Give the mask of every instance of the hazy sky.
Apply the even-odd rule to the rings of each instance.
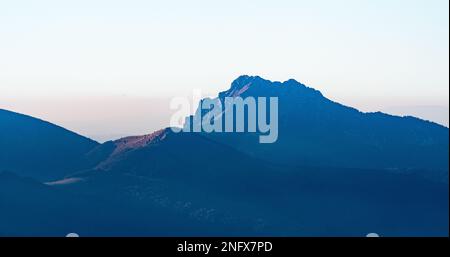
[[[40,117],[99,140],[127,135],[148,133],[168,124],[171,112],[168,107],[170,97],[191,94],[194,88],[202,89],[205,94],[212,95],[227,88],[234,78],[242,74],[259,75],[267,79],[284,81],[293,78],[319,90],[328,98],[367,111],[383,111],[399,114],[410,114],[448,125],[449,83],[449,0],[352,0],[338,1],[332,0],[212,1],[148,1],[127,0],[27,1],[0,1],[0,107]]]

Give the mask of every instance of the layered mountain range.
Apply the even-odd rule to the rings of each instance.
[[[319,92],[296,81],[272,82],[259,77],[241,76],[232,83],[229,90],[219,93],[215,100],[222,101],[226,97],[279,97],[279,125],[278,140],[272,144],[260,144],[258,140],[259,133],[175,133],[169,127],[144,136],[133,136],[100,144],[50,123],[17,113],[0,110],[0,172],[0,226],[0,235],[60,235],[71,232],[87,235],[119,236],[124,235],[150,236],[167,235],[223,235],[328,236],[363,236],[371,232],[389,236],[425,236],[448,235],[448,179],[449,129],[443,126],[416,118],[392,116],[382,113],[365,113],[329,100]]]

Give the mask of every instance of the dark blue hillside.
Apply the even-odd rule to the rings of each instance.
[[[449,129],[438,124],[412,117],[403,117],[393,116],[378,112],[374,113],[364,113],[357,110],[332,101],[326,98],[318,91],[308,87],[294,80],[289,80],[285,82],[273,82],[257,77],[242,76],[233,82],[230,89],[219,94],[218,98],[223,102],[224,97],[279,97],[279,131],[278,141],[272,144],[259,144],[257,133],[212,133],[204,135],[214,140],[231,146],[255,157],[280,164],[356,168],[385,169],[398,169],[421,170],[423,175],[444,181],[448,181],[449,160]]]
[[[8,170],[20,174],[32,177],[41,181],[45,181],[59,179],[71,173],[84,168],[90,167],[91,163],[85,159],[85,154],[98,145],[98,143],[53,124],[28,116],[0,109],[0,170]]]
[[[448,236],[449,199],[448,176],[449,129],[437,124],[411,117],[399,117],[378,113],[363,113],[327,99],[319,92],[295,81],[273,82],[257,77],[242,76],[233,82],[230,89],[219,94],[219,101],[228,96],[279,96],[279,140],[272,144],[259,144],[258,133],[175,133],[170,129],[164,129],[145,136],[132,136],[100,144],[59,127],[27,116],[0,110],[0,170],[9,170],[14,173],[0,173],[0,235],[63,235],[72,231],[85,236],[284,236],[363,236],[372,232],[387,236]],[[52,183],[40,183],[51,179]],[[28,179],[16,174],[34,178]]]

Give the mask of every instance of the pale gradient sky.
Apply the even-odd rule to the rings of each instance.
[[[233,79],[242,74],[258,75],[271,80],[285,80],[293,78],[319,90],[330,99],[367,111],[384,111],[396,114],[409,114],[436,121],[448,126],[449,84],[449,0],[339,0],[215,1],[210,0],[174,1],[103,0],[53,1],[0,1],[0,107],[40,117],[101,141],[126,135],[149,133],[168,124],[171,112],[168,107],[168,98],[175,96],[190,95],[195,87],[212,96],[227,88]]]

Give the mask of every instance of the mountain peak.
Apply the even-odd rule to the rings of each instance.
[[[226,96],[236,97],[240,95],[249,89],[252,85],[261,83],[262,82],[270,82],[266,80],[265,80],[258,76],[254,76],[242,75],[236,79],[232,82],[231,87],[227,91],[223,92],[223,95]]]
[[[284,88],[284,90],[299,90],[305,93],[309,92],[318,95],[323,96],[320,92],[312,88],[308,87],[294,79],[289,79],[283,82],[277,81],[273,81],[267,80],[259,76],[241,75],[236,79],[232,82],[231,87],[227,90],[219,93],[219,98],[228,97],[234,97],[241,96],[245,93],[251,95],[265,95],[265,93],[272,92],[269,94],[277,94],[276,92],[278,88]],[[247,92],[250,90],[252,92]]]
[[[232,87],[235,86],[243,85],[249,83],[251,83],[257,81],[266,80],[259,76],[241,75],[232,82]]]
[[[256,84],[261,83],[287,85],[296,85],[304,87],[306,87],[305,85],[292,78],[287,80],[283,82],[275,81],[271,81],[263,78],[259,76],[241,75],[232,82],[230,90],[231,89],[239,89],[249,84]]]

